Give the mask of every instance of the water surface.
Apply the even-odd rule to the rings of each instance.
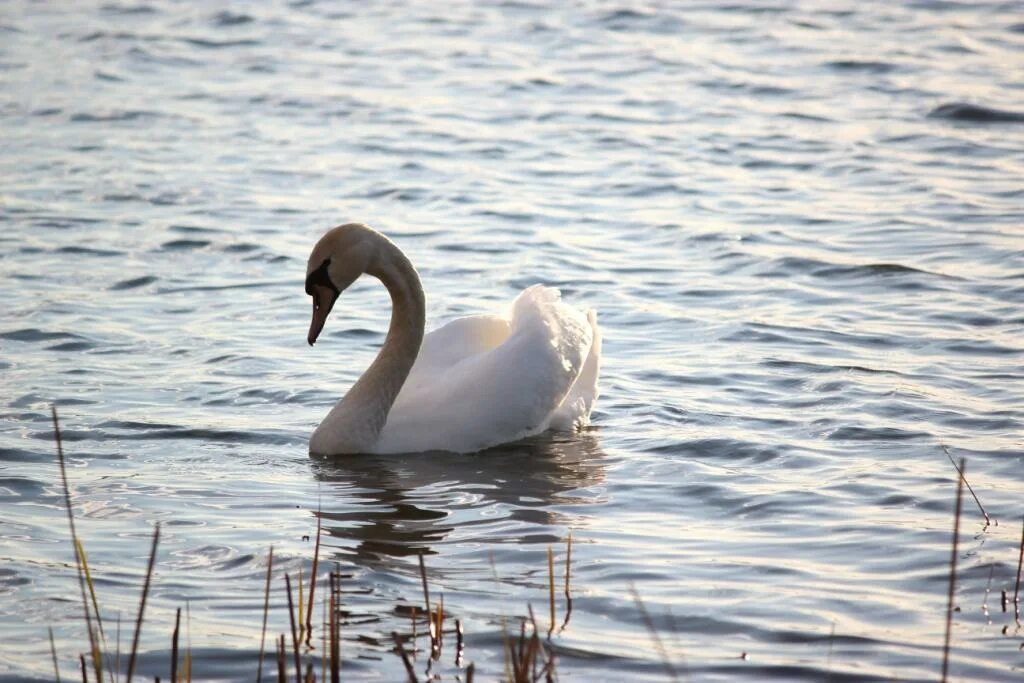
[[[463,625],[480,680],[502,672],[502,635],[533,607],[547,629],[547,548],[561,565],[572,533],[572,617],[552,638],[561,680],[668,680],[670,664],[684,680],[937,680],[940,666],[956,474],[941,447],[968,460],[968,479],[998,524],[985,528],[972,500],[965,501],[950,671],[957,680],[1016,680],[1024,667],[1024,633],[999,606],[1000,591],[1012,592],[1024,502],[1024,146],[1021,5],[997,2],[701,3],[589,1],[554,10],[533,2],[241,3],[223,11],[196,4],[149,0],[136,3],[5,3],[0,24],[0,680],[51,678],[46,628],[52,625],[65,677],[73,677],[86,641],[49,424],[51,402],[62,414],[76,516],[106,616],[127,643],[155,521],[163,533],[144,632],[142,670],[166,678],[174,609],[188,604],[196,680],[253,680],[268,547],[277,560],[270,632],[288,630],[281,573],[308,572],[318,518],[323,524],[322,562],[344,576],[343,670],[350,680],[399,680],[404,674],[389,634],[411,630],[407,607],[422,601],[417,556],[424,553],[432,592]],[[318,347],[306,347],[305,256],[324,228],[357,219],[388,233],[420,269],[432,324],[502,306],[535,281],[560,287],[566,299],[598,310],[605,337],[602,395],[589,432],[540,438],[481,455],[310,460],[306,442],[317,421],[371,361],[387,326],[388,298],[378,283],[360,282],[343,296]],[[657,645],[630,590],[634,585],[660,639]],[[445,650],[440,673],[454,681],[454,652]]]

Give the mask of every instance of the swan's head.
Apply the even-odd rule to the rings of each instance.
[[[315,343],[339,295],[368,269],[375,249],[372,230],[361,224],[346,224],[329,230],[315,245],[308,260],[305,287],[306,293],[312,297],[313,309],[307,340],[311,346]]]

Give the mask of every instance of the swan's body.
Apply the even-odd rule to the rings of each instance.
[[[310,451],[315,454],[420,452],[437,451],[472,452],[551,429],[573,429],[587,424],[597,393],[601,340],[593,310],[586,313],[562,303],[557,290],[540,286],[529,287],[517,297],[508,316],[482,315],[457,319],[424,336],[424,297],[417,273],[403,253],[389,239],[363,225],[351,224],[332,229],[315,246],[308,264],[306,290],[315,299],[309,342],[314,343],[338,295],[364,271],[383,281],[392,297],[392,318],[387,337],[375,361],[322,421],[311,437]]]

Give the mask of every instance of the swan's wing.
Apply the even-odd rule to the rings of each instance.
[[[450,368],[468,358],[491,350],[506,341],[510,332],[510,322],[508,318],[492,315],[478,315],[456,319],[429,333],[425,336],[415,362],[397,400],[402,400],[401,394],[418,394],[421,389],[428,388]]]
[[[525,290],[515,301],[504,342],[449,363],[454,355],[444,353],[442,340],[462,350],[473,348],[473,342],[461,338],[453,327],[450,338],[442,335],[431,341],[413,383],[407,381],[390,412],[378,445],[377,452],[401,452],[433,449],[468,452],[520,438],[546,430],[580,376],[593,344],[594,328],[584,313],[560,302],[558,290],[537,286]],[[469,323],[467,331],[476,331],[478,323]]]

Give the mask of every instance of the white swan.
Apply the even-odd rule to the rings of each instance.
[[[537,285],[524,290],[513,303],[509,317],[482,315],[457,319],[424,336],[425,299],[417,272],[402,251],[386,237],[362,224],[347,224],[329,230],[314,246],[307,265],[306,291],[314,300],[308,343],[314,345],[338,296],[364,272],[379,278],[388,289],[392,300],[392,317],[386,340],[373,363],[317,427],[310,440],[310,453],[325,455],[348,453],[404,453],[430,451],[472,452],[539,433],[550,428],[571,429],[586,425],[597,394],[601,338],[593,310],[584,313],[561,302],[558,290]]]

